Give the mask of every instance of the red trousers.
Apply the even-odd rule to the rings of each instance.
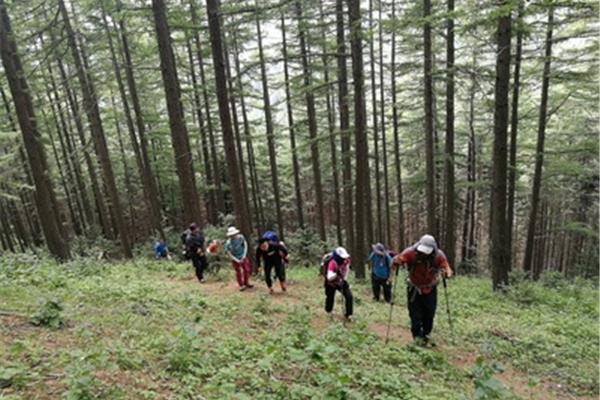
[[[251,270],[251,266],[248,258],[246,257],[239,263],[232,261],[232,264],[235,270],[236,275],[236,279],[240,287],[244,286],[249,284],[249,279]]]

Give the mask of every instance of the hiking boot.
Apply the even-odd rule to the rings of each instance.
[[[420,337],[415,337],[413,341],[414,345],[418,346],[419,347],[425,347],[427,346],[427,342],[426,338]]]
[[[437,346],[435,342],[430,338],[427,336],[426,335],[424,339],[426,346],[427,346],[432,348]]]
[[[273,288],[269,288],[269,294],[272,295],[275,293]]]
[[[287,291],[286,283],[284,282],[280,282],[280,286],[282,291],[285,292]]]
[[[249,289],[255,287],[249,283],[247,285],[246,283],[246,288],[248,288]]]
[[[248,288],[247,287],[246,285],[242,285],[239,289],[239,291],[244,291]]]

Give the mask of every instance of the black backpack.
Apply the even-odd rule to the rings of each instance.
[[[333,258],[333,252],[329,252],[322,257],[320,264],[319,273],[321,276],[326,277],[327,273],[327,268],[329,263]]]

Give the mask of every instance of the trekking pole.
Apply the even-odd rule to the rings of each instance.
[[[443,277],[443,282],[445,297],[446,303],[446,307],[448,319],[451,335],[453,336],[454,333],[450,309],[449,304],[449,299],[447,289],[447,282],[445,277]]]
[[[392,314],[394,303],[395,298],[394,296],[396,288],[397,279],[399,272],[399,270],[400,266],[398,265],[395,272],[395,275],[393,283],[392,294],[390,304],[390,309],[389,313],[387,329],[386,333],[385,344],[387,345],[389,338],[390,328],[391,326]]]

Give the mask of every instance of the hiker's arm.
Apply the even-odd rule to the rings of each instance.
[[[256,262],[256,268],[257,270],[260,269],[261,259],[261,254],[260,247],[261,246],[257,247],[255,256]]]
[[[245,237],[243,238],[244,242],[244,252],[241,258],[240,257],[240,262],[246,258],[248,250],[248,244],[245,238]]]

